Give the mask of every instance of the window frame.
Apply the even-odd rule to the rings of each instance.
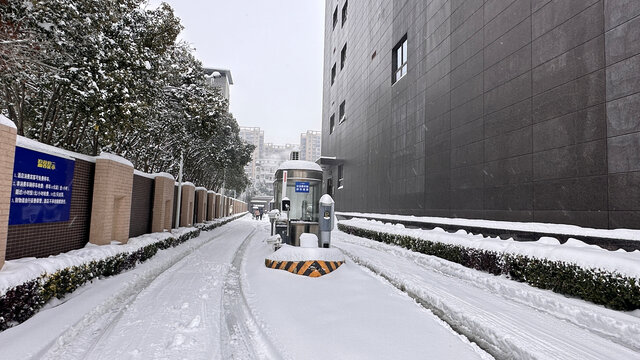
[[[332,134],[335,130],[335,113],[333,113],[330,117],[329,135],[330,134]]]
[[[345,120],[346,122],[346,100],[343,100],[339,106],[339,124],[342,124]]]
[[[348,14],[348,0],[346,0],[342,8],[342,12],[341,27],[345,27],[344,26],[347,20]]]
[[[345,43],[341,51],[341,65],[340,70],[342,71],[344,67],[346,62],[347,50],[347,43]]]
[[[400,40],[393,48],[392,53],[392,84],[394,84],[405,76],[408,72],[408,43],[407,34],[405,34]]]
[[[335,80],[337,76],[337,63],[334,63],[331,69],[331,87],[335,82]]]

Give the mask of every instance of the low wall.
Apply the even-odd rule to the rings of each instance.
[[[25,257],[44,257],[84,247],[90,241],[95,244],[108,244],[115,240],[125,242],[130,238],[155,231],[166,231],[176,226],[176,209],[180,207],[181,226],[188,226],[229,215],[241,213],[246,206],[242,201],[226,198],[227,209],[223,210],[217,202],[221,197],[203,188],[198,188],[199,197],[195,196],[195,185],[185,182],[181,204],[177,203],[177,188],[170,174],[146,174],[135,171],[127,160],[111,154],[103,154],[97,157],[87,156],[46,145],[17,135],[12,123],[0,115],[0,203],[0,269],[6,259],[15,259]],[[66,185],[59,188],[53,176],[64,175]],[[23,169],[27,166],[32,166],[29,171]],[[233,203],[233,213],[228,211]],[[19,222],[14,219],[19,213]]]

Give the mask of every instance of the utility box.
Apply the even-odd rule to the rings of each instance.
[[[320,215],[319,220],[319,231],[320,235],[319,242],[319,246],[323,248],[329,248],[331,239],[331,232],[334,228],[334,209],[335,203],[331,196],[325,193],[320,199],[319,204]]]

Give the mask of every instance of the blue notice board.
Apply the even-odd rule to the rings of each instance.
[[[13,174],[9,220],[9,225],[30,224],[65,221],[69,220],[75,161],[44,153],[16,146]]]
[[[309,182],[295,182],[295,192],[308,193],[309,193]]]

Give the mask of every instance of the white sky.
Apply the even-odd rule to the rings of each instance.
[[[321,130],[321,123],[324,21],[324,0],[167,0],[185,27],[180,37],[196,47],[196,54],[205,67],[230,68],[234,83],[231,87],[230,102],[231,111],[241,126],[261,127],[265,134],[265,141],[279,144],[290,143],[299,144],[300,134],[309,130]],[[162,1],[150,0],[152,8]]]

